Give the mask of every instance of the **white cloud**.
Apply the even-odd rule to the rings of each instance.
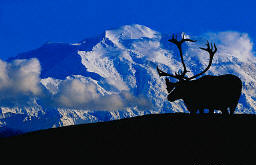
[[[68,107],[82,107],[89,103],[93,100],[98,98],[99,96],[97,93],[96,89],[96,85],[92,83],[88,83],[86,84],[77,79],[72,79],[74,80],[64,80],[60,85],[60,87],[58,92],[56,95],[56,100],[57,104]]]
[[[119,92],[110,94],[106,93],[104,95],[100,93],[96,83],[87,81],[88,82],[82,81],[79,79],[66,79],[60,83],[59,91],[52,97],[54,98],[48,102],[54,102],[53,106],[58,107],[70,108],[90,110],[120,110],[125,109],[129,107],[137,107],[141,109],[145,108],[150,106],[149,101],[142,97],[136,97],[130,94],[130,92],[126,90],[123,90]]]
[[[16,60],[12,62],[8,63],[0,60],[0,92],[2,91],[6,91],[7,90],[12,92],[10,93],[28,93],[34,95],[39,95],[41,91],[40,81],[40,77],[41,69],[39,61],[36,59],[31,59],[27,60]]]
[[[20,100],[24,101],[28,99],[30,98],[28,97],[38,96],[41,94],[42,90],[40,82],[40,77],[41,69],[40,64],[38,60],[33,58],[34,59],[22,60],[15,60],[11,62],[7,62],[0,60],[0,99],[2,102],[2,104],[7,103],[5,104],[9,104],[9,102],[19,102]]]
[[[121,80],[119,80],[112,78],[105,78],[105,82],[104,80],[103,82],[105,86],[103,87],[111,88],[113,90],[118,91],[129,90],[128,86]]]
[[[48,79],[44,81],[40,79],[41,68],[38,60],[33,58],[34,59],[15,60],[11,62],[7,62],[0,60],[0,99],[1,105],[14,106],[22,106],[31,104],[35,98],[40,99],[40,102],[45,106],[55,107],[76,108],[88,110],[121,110],[132,106],[142,108],[147,106],[150,104],[142,97],[137,97],[130,95],[128,86],[123,81],[119,81],[112,79],[107,79],[100,85],[95,81],[86,81],[80,78],[68,78],[65,80],[58,80],[56,84],[55,91],[51,93],[48,87]],[[104,89],[100,86],[103,85],[113,87],[114,92],[106,92],[103,94],[100,90]],[[49,81],[50,83],[54,83],[55,81]],[[42,84],[39,82],[42,81]]]
[[[218,54],[228,56],[232,56],[237,58],[240,60],[244,61],[254,58],[253,47],[253,43],[249,37],[247,33],[242,33],[230,31],[226,31],[228,32],[209,33],[206,34],[204,38],[208,39],[210,41],[215,42],[218,48]]]
[[[9,78],[7,72],[8,74],[7,69],[7,63],[3,61],[0,60],[0,90],[4,88],[8,85]]]

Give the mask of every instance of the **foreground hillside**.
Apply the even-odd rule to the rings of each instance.
[[[42,161],[55,160],[64,162],[69,161],[73,162],[78,161],[100,163],[118,163],[123,164],[128,162],[135,163],[158,163],[169,162],[168,164],[175,162],[191,164],[211,164],[215,165],[238,164],[249,164],[255,154],[256,148],[255,140],[256,136],[255,131],[256,115],[236,115],[232,117],[223,117],[219,115],[211,116],[204,115],[190,116],[187,114],[177,113],[175,114],[165,114],[149,115],[107,122],[70,126],[39,131],[5,139],[1,139],[1,150],[7,155],[20,160],[20,158],[27,160],[34,157],[38,161]]]

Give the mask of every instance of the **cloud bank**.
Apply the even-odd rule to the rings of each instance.
[[[54,106],[58,106],[66,108],[84,109],[95,110],[123,110],[129,107],[136,107],[139,109],[145,109],[151,106],[150,102],[145,98],[141,96],[137,97],[133,96],[128,90],[120,90],[120,92],[110,93],[101,94],[99,90],[100,87],[94,82],[88,81],[83,81],[80,79],[67,79],[61,82],[59,86],[59,90],[53,97]],[[121,87],[117,84],[117,88]],[[111,85],[113,84],[108,84]]]
[[[218,48],[218,52],[220,55],[224,55],[231,56],[235,57],[243,61],[249,60],[254,57],[253,47],[253,43],[249,37],[247,33],[242,33],[231,31],[226,31],[228,32],[209,33],[205,34],[204,37],[205,38],[213,42],[215,42]]]
[[[105,93],[104,95],[99,91],[101,87],[95,81],[87,81],[78,78],[61,80],[57,83],[56,89],[53,93],[42,84],[40,79],[41,67],[39,61],[34,58],[31,59],[15,60],[11,62],[7,62],[0,60],[0,101],[2,106],[24,106],[31,105],[35,99],[40,101],[45,107],[51,107],[58,108],[56,107],[92,110],[120,110],[125,109],[128,107],[137,107],[141,109],[149,107],[150,104],[148,100],[143,97],[136,97],[130,94],[128,87],[122,82],[117,82],[111,79],[107,79],[103,82],[105,86],[103,87],[109,86],[109,89],[119,91],[114,93]]]
[[[11,62],[7,62],[0,60],[0,100],[2,105],[5,104],[9,105],[10,104],[23,104],[29,100],[33,97],[36,97],[41,95],[42,90],[42,86],[40,82],[40,77],[41,69],[40,64],[38,60],[34,58],[26,60],[16,60]]]

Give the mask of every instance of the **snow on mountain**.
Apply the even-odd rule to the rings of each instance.
[[[37,58],[41,66],[41,83],[44,96],[35,97],[33,104],[27,106],[5,107],[1,107],[0,114],[0,125],[14,130],[18,130],[24,132],[68,125],[105,121],[153,113],[180,112],[187,112],[186,108],[181,100],[171,103],[166,100],[167,93],[164,78],[160,78],[156,70],[157,66],[170,73],[178,72],[182,67],[176,46],[168,42],[170,36],[159,33],[145,26],[144,25],[124,25],[118,29],[106,30],[104,34],[94,38],[86,39],[80,42],[72,44],[60,43],[47,43],[37,49],[21,54],[8,60],[10,62],[19,59],[24,59]],[[189,43],[183,47],[185,62],[190,76],[199,72],[207,65],[209,57],[207,53],[202,51],[197,47],[203,47],[207,40],[215,42],[218,48],[211,68],[206,74],[218,75],[230,73],[236,75],[242,79],[244,85],[241,98],[236,113],[255,113],[256,105],[255,93],[256,79],[256,61],[252,51],[252,44],[250,40],[246,35],[233,32],[223,32],[214,34],[205,34],[201,36],[192,36],[190,37],[199,41],[195,43]]]

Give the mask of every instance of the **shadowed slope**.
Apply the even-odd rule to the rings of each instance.
[[[253,157],[256,146],[254,141],[256,137],[253,133],[256,121],[255,115],[235,115],[229,118],[225,118],[220,115],[215,115],[210,117],[206,115],[190,116],[187,114],[159,114],[157,115],[148,115],[114,121],[64,127],[34,132],[1,140],[1,150],[11,149],[9,154],[18,153],[18,155],[32,155],[41,159],[43,154],[44,160],[48,159],[61,160],[65,162],[66,159],[74,161],[81,160],[85,162],[107,162],[111,163],[115,162],[119,163],[123,162],[158,163],[169,162],[168,164],[175,162],[190,164],[234,164],[247,164]]]

